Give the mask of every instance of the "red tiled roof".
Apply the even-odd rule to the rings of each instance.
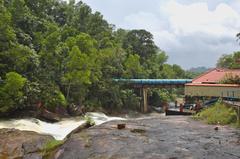
[[[214,68],[216,69],[212,69],[201,75],[194,79],[193,79],[192,83],[218,83],[222,80],[223,80],[224,77],[229,74],[230,75],[235,76],[237,76],[235,75],[240,76],[240,69],[228,69]]]
[[[240,89],[240,85],[236,84],[207,84],[193,83],[184,84],[187,86],[207,86],[205,87],[209,86],[213,87],[211,86],[218,87],[239,87]]]

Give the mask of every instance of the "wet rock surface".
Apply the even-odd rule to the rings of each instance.
[[[55,139],[52,136],[48,135],[42,135],[35,132],[27,131],[22,131],[15,129],[0,129],[0,159],[13,159],[17,158],[30,159],[40,159],[43,157],[41,152],[40,151],[48,141]]]
[[[180,159],[184,158],[191,159],[189,158],[204,159],[202,158],[211,159],[240,159],[240,131],[233,128],[219,126],[218,131],[214,130],[215,126],[203,124],[203,123],[193,120],[189,117],[181,117],[177,116],[173,117],[165,117],[157,117],[145,119],[122,121],[113,121],[81,131],[81,132],[71,135],[65,143],[58,149],[55,157],[59,159],[137,159],[141,158],[148,159]],[[119,130],[116,125],[126,123],[126,128]]]
[[[45,121],[52,122],[59,122],[60,120],[60,115],[59,115],[55,113],[53,113],[45,109],[42,109],[40,115],[39,113],[39,118]]]

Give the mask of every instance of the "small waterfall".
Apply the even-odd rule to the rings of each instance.
[[[54,123],[50,123],[33,118],[19,119],[4,120],[0,121],[0,129],[3,128],[13,128],[21,130],[33,131],[39,133],[44,134],[48,134],[52,135],[55,139],[60,140],[64,139],[66,135],[67,135],[73,130],[84,123],[85,123],[85,121],[83,117],[73,117],[69,118],[64,118],[59,122]],[[86,116],[88,116],[93,119],[97,126],[105,122],[113,120],[125,120],[124,118],[114,117],[109,117],[102,113],[92,112],[91,113],[87,113]]]

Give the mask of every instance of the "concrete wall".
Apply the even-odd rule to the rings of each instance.
[[[188,86],[186,84],[185,89],[185,95],[190,96],[198,96],[215,97],[231,97],[240,98],[240,87],[233,87],[211,86],[192,86],[194,85]]]

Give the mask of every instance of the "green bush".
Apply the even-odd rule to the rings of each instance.
[[[41,101],[43,101],[43,103],[44,107],[50,110],[54,110],[57,106],[61,106],[66,107],[67,105],[67,100],[66,100],[64,95],[63,94],[56,85],[52,84],[49,84],[47,90],[46,87],[41,88],[41,92],[40,96]]]
[[[6,80],[5,80],[3,85],[0,88],[0,113],[4,113],[7,112],[12,111],[19,108],[23,106],[24,97],[23,88],[27,80],[27,79],[15,72],[10,72],[6,74]]]
[[[116,111],[122,108],[123,106],[123,102],[121,98],[121,94],[122,96],[119,86],[115,85],[117,86],[109,85],[109,87],[107,88],[102,89],[99,93],[101,93],[101,95],[99,95],[99,99],[101,102],[102,107],[106,110],[111,113],[112,112]]]
[[[96,125],[95,121],[89,116],[85,116],[84,119],[85,119],[87,124],[91,126],[92,126]]]
[[[128,109],[138,110],[140,106],[140,99],[141,101],[140,97],[139,97],[135,94],[133,90],[125,89],[121,91],[121,96],[123,103],[123,108]]]
[[[152,89],[154,90],[150,90],[149,93],[150,94],[149,97],[149,104],[153,106],[159,106],[170,101],[175,101],[176,97],[176,96],[175,92],[170,92],[169,90],[163,89]]]
[[[237,118],[237,115],[233,108],[227,106],[223,104],[218,102],[213,106],[205,109],[199,113],[194,116],[195,119],[200,119],[205,121],[209,124],[219,124],[223,125],[235,123]]]

